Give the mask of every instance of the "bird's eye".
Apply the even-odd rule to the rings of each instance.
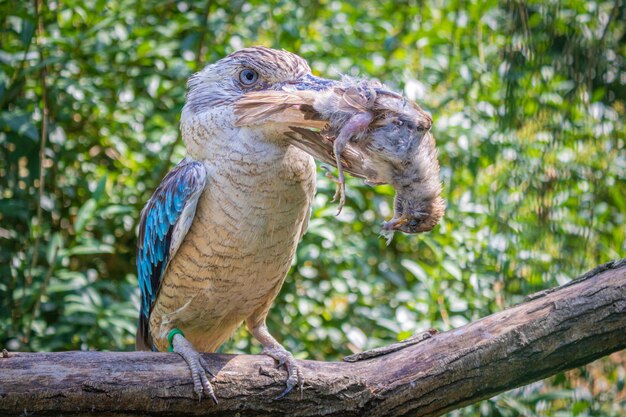
[[[257,81],[258,77],[258,73],[255,71],[251,69],[243,69],[239,74],[239,79],[241,83],[248,86],[253,84]]]
[[[409,226],[412,227],[416,227],[418,225],[418,221],[416,220],[412,220],[409,222]]]

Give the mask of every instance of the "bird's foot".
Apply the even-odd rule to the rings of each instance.
[[[284,397],[297,386],[300,393],[300,398],[302,398],[303,392],[303,387],[304,379],[303,374],[293,355],[280,345],[270,347],[265,347],[261,353],[269,356],[278,362],[276,366],[278,368],[284,365],[288,373],[288,377],[286,381],[286,389],[278,396],[274,399],[280,399]]]
[[[189,341],[185,338],[180,330],[174,329],[169,336],[172,351],[178,353],[187,363],[191,372],[195,392],[201,401],[203,393],[208,395],[216,405],[218,402],[212,386],[208,379],[207,374],[214,377],[206,361],[193,347]]]
[[[324,175],[332,181],[332,182],[336,184],[336,190],[332,200],[332,202],[336,202],[339,198],[339,205],[338,210],[336,214],[340,214],[344,205],[345,205],[346,199],[345,193],[346,193],[345,183],[345,179],[342,172],[340,178],[335,177],[330,171],[330,167],[322,164],[322,168],[326,171]],[[340,160],[338,163],[341,164]]]

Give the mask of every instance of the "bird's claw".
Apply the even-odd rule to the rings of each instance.
[[[285,357],[281,357],[278,361],[275,367],[277,369],[285,365],[286,361]]]
[[[202,367],[205,371],[207,373],[213,378],[215,378],[215,376],[211,371],[208,364],[205,359],[201,356],[199,354],[199,361]]]
[[[179,354],[186,362],[191,372],[194,388],[194,392],[198,395],[199,401],[202,400],[202,395],[207,394],[216,405],[218,402],[212,386],[208,378],[207,374],[214,378],[214,374],[210,370],[207,362],[182,335],[176,334],[173,339],[173,351]]]
[[[284,397],[288,394],[297,386],[300,394],[301,399],[303,395],[303,389],[304,379],[303,374],[300,368],[292,354],[280,346],[281,347],[266,348],[261,352],[277,361],[277,368],[278,368],[284,365],[288,373],[288,377],[286,381],[286,387],[284,391],[273,399],[278,400]]]

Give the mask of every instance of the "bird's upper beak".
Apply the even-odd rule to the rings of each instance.
[[[307,108],[313,110],[312,106],[315,99],[320,92],[331,89],[338,82],[307,74],[300,79],[276,84],[270,88],[248,92],[235,103],[236,126],[256,126],[267,123],[271,123],[279,126],[282,125],[287,132],[293,127],[320,129],[326,125],[327,121],[320,120],[319,116],[314,116],[311,112],[307,112]]]

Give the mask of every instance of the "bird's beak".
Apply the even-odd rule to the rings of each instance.
[[[314,114],[312,105],[318,94],[335,86],[337,82],[308,74],[299,79],[278,84],[267,89],[248,92],[235,103],[236,126],[257,126],[270,123],[278,127],[283,127],[286,132],[293,127],[316,129],[321,129],[328,123]]]

